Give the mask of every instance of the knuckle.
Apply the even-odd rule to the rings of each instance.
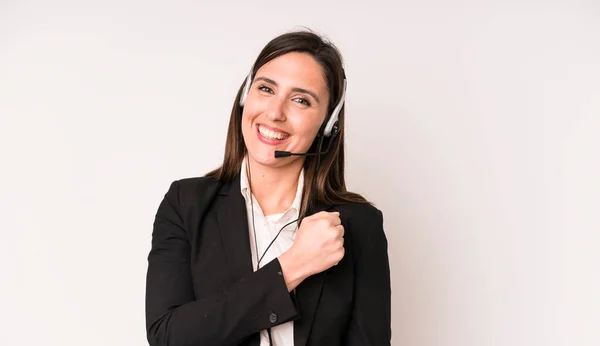
[[[318,219],[323,215],[320,212],[310,215],[310,218],[313,219]]]

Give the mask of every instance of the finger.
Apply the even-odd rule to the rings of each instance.
[[[343,225],[338,225],[335,227],[338,232],[340,232],[340,236],[343,237],[344,237],[345,232],[344,227]]]
[[[341,225],[341,218],[339,217],[339,213],[337,216],[334,216],[330,217],[331,223],[334,227],[335,226]]]
[[[311,215],[311,218],[315,220],[317,220],[328,219],[330,214],[331,213],[324,211],[322,211]]]

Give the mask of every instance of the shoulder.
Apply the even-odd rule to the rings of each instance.
[[[186,178],[183,178],[176,181],[179,186],[180,190],[184,191],[186,193],[190,193],[207,190],[213,188],[220,186],[219,182],[215,179],[210,177],[190,177]]]
[[[340,217],[345,228],[345,232],[351,239],[352,246],[355,254],[362,254],[359,256],[367,256],[368,253],[387,252],[387,238],[383,224],[383,214],[381,210],[369,203],[358,203],[354,202],[335,207],[335,211],[340,211]]]
[[[181,206],[189,205],[197,202],[201,202],[205,199],[211,199],[219,191],[221,184],[216,179],[209,177],[188,177],[172,181],[165,196],[167,198]]]
[[[382,220],[383,214],[380,209],[379,209],[370,203],[363,203],[353,202],[351,203],[344,204],[335,207],[335,211],[339,211],[342,218],[354,224],[357,223],[376,223]]]

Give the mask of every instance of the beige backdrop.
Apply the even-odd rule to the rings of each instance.
[[[145,345],[144,300],[146,261],[155,210],[172,180],[202,174],[217,166],[222,156],[227,123],[235,92],[262,46],[276,35],[304,24],[330,37],[344,53],[349,86],[347,100],[347,187],[367,196],[383,210],[390,249],[393,291],[393,344],[400,346],[590,346],[600,344],[599,214],[600,196],[600,4],[596,1],[378,1],[360,2],[319,1],[285,2],[209,1],[28,1],[4,0],[0,2],[0,148],[1,152],[0,301],[0,336],[4,345]]]

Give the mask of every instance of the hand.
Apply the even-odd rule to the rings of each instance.
[[[300,228],[297,232],[295,240],[291,248],[280,256],[279,260],[288,289],[288,292],[292,290],[306,278],[310,276],[326,270],[339,263],[345,253],[344,246],[344,229],[342,225],[339,212],[327,212],[323,211],[307,217],[303,219]]]

